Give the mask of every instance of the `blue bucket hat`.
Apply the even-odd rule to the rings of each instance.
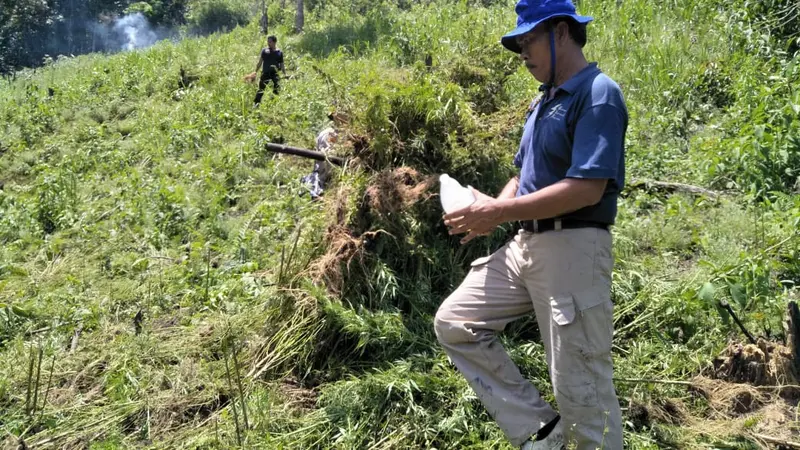
[[[516,38],[534,29],[536,26],[545,21],[557,17],[568,17],[582,24],[586,24],[594,19],[591,17],[577,15],[575,7],[571,0],[520,0],[516,5],[515,10],[518,15],[517,24],[516,28],[501,38],[502,45],[509,50],[516,53],[521,53],[521,49],[517,42]]]

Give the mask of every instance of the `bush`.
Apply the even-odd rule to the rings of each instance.
[[[148,17],[148,19],[152,17],[153,11],[153,7],[149,3],[145,2],[137,2],[128,6],[124,11],[125,15],[130,14],[140,13]]]
[[[222,31],[228,31],[238,26],[245,25],[249,20],[248,14],[245,8],[240,5],[235,5],[230,2],[223,0],[211,0],[206,2],[201,3],[190,12],[189,21],[191,28],[195,33],[204,34],[209,34]]]
[[[77,178],[71,171],[54,169],[56,170],[44,170],[37,181],[36,190],[36,216],[43,232],[49,234],[61,229],[68,228],[75,220],[77,200]]]

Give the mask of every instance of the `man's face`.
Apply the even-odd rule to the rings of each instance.
[[[276,46],[276,41],[271,39],[268,39],[267,43],[270,50],[274,50]]]
[[[551,66],[549,31],[544,24],[540,24],[529,32],[518,37],[517,41],[521,49],[520,58],[527,68],[537,81],[545,83],[550,79],[550,64]]]

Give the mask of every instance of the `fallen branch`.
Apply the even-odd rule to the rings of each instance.
[[[73,336],[70,347],[70,353],[74,353],[78,347],[78,343],[79,337],[83,329],[83,323],[80,323],[78,327],[76,328],[74,333]]]
[[[720,193],[704,188],[697,186],[680,183],[659,181],[655,180],[634,180],[629,183],[629,187],[634,188],[644,188],[649,189],[653,188],[666,190],[672,192],[684,192],[697,195],[704,195],[716,199],[720,196]]]
[[[322,152],[283,145],[271,143],[267,143],[265,146],[266,149],[273,152],[294,155],[321,161],[328,161],[339,166],[344,166],[344,158],[329,155]]]
[[[613,381],[617,382],[639,384],[656,384],[679,385],[692,386],[693,384],[687,381],[670,380],[650,379],[636,379],[618,378],[614,378]]]
[[[800,443],[780,439],[760,434],[753,433],[752,436],[758,439],[765,441],[769,443],[791,448],[800,449]]]
[[[672,385],[695,386],[697,384],[689,381],[674,380],[648,379],[612,378],[614,382],[637,384],[661,384]],[[771,391],[775,390],[779,391],[785,389],[796,389],[800,390],[800,385],[776,385],[754,386],[748,384],[749,387],[756,390]],[[731,384],[747,384],[745,383],[728,383]]]
[[[164,256],[153,255],[151,256],[145,256],[145,258],[150,259],[155,259],[164,260],[172,262],[178,262],[181,260],[177,258],[173,258]]]
[[[63,322],[55,326],[49,326],[26,332],[26,337],[29,337],[53,330],[58,330],[72,325],[78,323],[81,319],[77,319]]]

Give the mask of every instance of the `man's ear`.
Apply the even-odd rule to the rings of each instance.
[[[562,21],[557,24],[555,31],[556,36],[556,40],[560,43],[566,43],[569,38],[569,26],[566,21]]]

